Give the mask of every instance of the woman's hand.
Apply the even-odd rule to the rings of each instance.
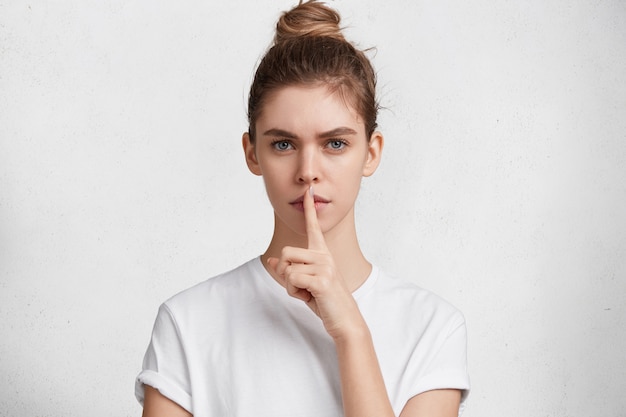
[[[318,221],[311,188],[304,194],[303,201],[307,238],[307,248],[284,247],[279,258],[268,258],[267,262],[274,274],[290,295],[303,301],[321,318],[328,333],[335,339],[339,338],[347,333],[361,327],[364,323],[352,294],[348,289],[336,266],[332,255],[327,246]]]

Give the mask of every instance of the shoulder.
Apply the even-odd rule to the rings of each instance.
[[[377,280],[371,291],[363,297],[362,303],[364,307],[376,311],[376,315],[384,314],[389,319],[390,314],[398,319],[402,318],[408,321],[416,321],[427,327],[452,328],[464,325],[465,320],[461,311],[448,301],[437,294],[418,285],[407,278],[395,276],[379,270]]]
[[[251,295],[256,292],[259,280],[259,276],[258,268],[260,265],[258,259],[255,258],[235,268],[207,279],[174,295],[164,302],[162,305],[174,315],[178,315],[184,312],[215,308],[231,305],[234,297],[241,299]]]

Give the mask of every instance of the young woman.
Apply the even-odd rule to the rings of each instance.
[[[368,59],[341,35],[338,13],[318,2],[301,3],[280,18],[274,43],[258,67],[249,96],[249,131],[243,135],[244,154],[251,173],[262,176],[274,211],[274,234],[264,254],[233,270],[199,284],[171,298],[161,306],[136,387],[137,398],[144,404],[144,417],[207,416],[400,416],[456,417],[469,388],[466,366],[466,331],[463,317],[456,309],[434,295],[404,280],[392,279],[367,261],[360,249],[355,230],[354,206],[362,177],[374,174],[382,155],[383,137],[376,129],[375,74]]]

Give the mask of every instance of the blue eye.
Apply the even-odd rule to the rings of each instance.
[[[327,144],[327,146],[331,148],[333,150],[341,150],[347,145],[345,141],[337,139],[333,139],[335,140],[330,140]]]
[[[292,148],[291,144],[289,142],[285,140],[278,140],[274,142],[273,141],[272,145],[276,150],[280,151],[284,151],[288,150]]]

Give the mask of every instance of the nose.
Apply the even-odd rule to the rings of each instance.
[[[320,174],[319,158],[315,149],[311,149],[310,147],[301,148],[300,154],[298,159],[297,180],[299,183],[312,184],[319,182]]]

